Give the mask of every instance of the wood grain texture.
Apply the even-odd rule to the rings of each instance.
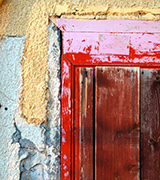
[[[92,180],[93,178],[93,97],[93,69],[91,68],[81,68],[80,79],[81,89],[80,87],[81,105],[80,125],[80,159],[81,163],[80,172],[80,179],[83,180]]]
[[[139,180],[139,68],[133,68],[111,67],[97,67],[96,70],[96,180]]]
[[[141,179],[144,180],[156,180],[160,179],[160,69],[155,70],[151,69],[142,69],[141,72]]]

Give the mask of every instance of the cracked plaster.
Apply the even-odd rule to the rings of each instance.
[[[15,179],[27,179],[32,180],[43,179],[47,180],[52,179],[60,180],[60,103],[59,99],[60,85],[60,41],[60,32],[51,22],[48,29],[49,33],[49,38],[48,53],[49,57],[48,62],[48,69],[49,79],[48,83],[49,89],[48,88],[47,122],[40,125],[29,124],[20,116],[21,114],[19,99],[21,87],[21,75],[20,77],[21,67],[20,62],[21,60],[25,37],[9,37],[0,41],[0,59],[1,69],[0,74],[1,82],[0,80],[1,94],[0,92],[1,108],[0,110],[1,114],[0,135],[2,146],[0,147],[1,157],[0,166],[4,168],[2,172],[1,170],[0,179],[8,179],[10,180]]]
[[[46,122],[47,110],[47,99],[48,79],[47,68],[48,54],[47,56],[48,33],[47,28],[49,17],[60,17],[83,19],[129,19],[160,20],[160,1],[124,1],[103,1],[105,0],[97,1],[88,1],[84,0],[80,1],[75,0],[73,1],[35,0],[33,1],[29,0],[25,3],[22,3],[22,0],[7,0],[2,4],[2,8],[0,13],[3,18],[3,9],[7,11],[6,21],[0,21],[0,25],[1,23],[5,30],[0,32],[2,36],[7,35],[22,35],[26,32],[25,47],[23,51],[22,68],[22,89],[21,94],[22,94],[20,103],[21,105],[22,117],[29,123],[41,124],[42,122]]]
[[[47,28],[49,16],[83,19],[131,19],[160,20],[160,2],[158,1],[105,1],[105,5],[101,6],[104,2],[103,0],[99,1],[78,1],[76,0],[72,1],[56,2],[52,0],[29,0],[25,3],[21,0],[5,0],[0,11],[0,36],[22,36],[20,37],[4,37],[0,43],[0,79],[0,94],[1,106],[0,110],[1,114],[0,135],[2,146],[0,147],[1,157],[0,165],[3,169],[0,174],[0,179],[25,179],[28,177],[31,179],[60,179],[60,103],[58,99],[60,82],[59,71],[60,70],[59,65],[60,48],[59,31],[51,24],[49,25],[49,29]],[[23,58],[30,63],[38,62],[36,63],[46,62],[39,65],[44,66],[42,79],[40,79],[42,87],[44,84],[44,96],[41,98],[44,109],[42,118],[36,117],[38,121],[27,121],[30,122],[41,123],[43,124],[36,126],[32,124],[28,124],[20,115],[21,113],[19,97],[20,92],[20,88],[22,84],[20,74],[21,68],[20,63],[22,55],[22,50],[25,42],[25,48],[23,51]],[[35,83],[31,80],[28,84],[27,89],[28,88]],[[41,53],[34,57],[35,50],[36,49]],[[31,93],[31,97],[37,97]],[[37,38],[41,37],[39,42]],[[39,44],[43,44],[40,48]],[[48,30],[49,32],[49,39],[48,36]],[[49,42],[48,48],[46,47]],[[33,112],[31,107],[31,113]],[[44,121],[48,123],[42,123]]]

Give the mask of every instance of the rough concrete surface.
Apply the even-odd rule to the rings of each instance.
[[[48,66],[49,82],[49,87],[48,112],[47,116],[48,122],[48,127],[45,134],[48,139],[46,137],[46,143],[48,147],[48,153],[51,157],[50,162],[50,172],[52,175],[53,179],[58,180],[60,179],[60,65],[61,45],[61,37],[60,30],[51,22],[50,22],[48,30],[49,30],[49,34],[48,38],[49,42],[48,54],[49,54]]]
[[[43,123],[37,127],[31,124],[24,123],[24,119],[20,121],[20,113],[18,119],[16,123],[21,133],[21,138],[19,142],[20,144],[20,155],[21,165],[20,163],[21,171],[21,179],[24,180],[28,179],[31,180],[40,179],[38,180],[45,179],[43,180],[56,179],[56,180],[60,179],[60,103],[59,99],[60,83],[60,78],[59,74],[60,70],[60,32],[51,22],[48,29],[49,33],[48,41],[49,39],[48,52],[49,57],[48,62],[48,70],[49,78],[48,85],[49,89],[48,90],[47,123]],[[18,123],[19,120],[19,125]]]

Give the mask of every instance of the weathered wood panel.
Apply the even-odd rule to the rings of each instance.
[[[141,180],[156,180],[160,179],[160,68],[159,70],[147,69],[142,69],[141,72]]]
[[[133,68],[111,67],[97,67],[96,70],[96,180],[138,180],[139,178],[139,68]]]
[[[93,69],[91,68],[81,68],[80,75],[80,82],[81,86],[80,90],[81,102],[81,106],[80,125],[80,165],[81,163],[80,170],[80,179],[83,180],[92,180],[93,178]]]

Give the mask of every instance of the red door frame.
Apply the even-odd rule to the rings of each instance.
[[[79,140],[75,139],[74,128],[77,129],[78,123],[74,125],[74,120],[79,118],[78,109],[75,109],[75,104],[76,102],[78,107],[79,98],[78,85],[74,85],[78,80],[78,71],[77,67],[113,66],[134,66],[142,68],[160,68],[160,21],[115,20],[93,20],[81,21],[73,19],[69,20],[66,19],[50,18],[62,32],[62,42],[63,40],[61,63],[61,180],[79,179],[79,169],[78,148]]]

